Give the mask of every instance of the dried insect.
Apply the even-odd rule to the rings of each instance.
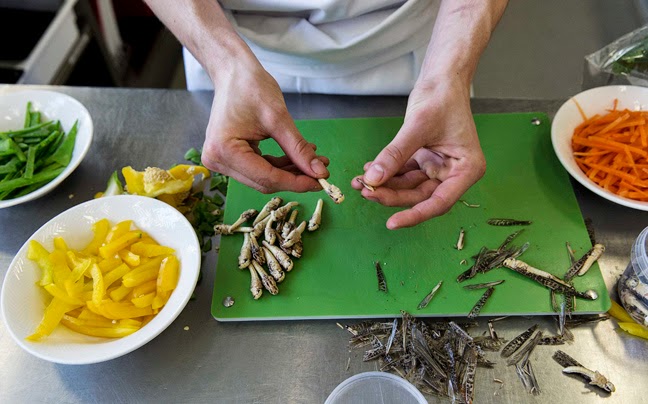
[[[383,292],[387,292],[387,286],[385,276],[383,271],[379,263],[376,260],[375,265],[376,273],[378,281],[378,290]]]
[[[469,290],[473,290],[492,287],[496,286],[505,282],[505,280],[499,280],[495,281],[483,283],[468,285],[463,286],[463,288]]]
[[[224,224],[218,224],[214,226],[214,230],[216,234],[225,235],[230,235],[235,231],[245,222],[251,219],[256,216],[257,216],[258,212],[254,209],[249,209],[244,211],[234,223],[230,225]]]
[[[287,254],[278,247],[270,244],[264,240],[262,243],[264,247],[266,247],[275,257],[283,269],[288,272],[293,268],[293,262]]]
[[[289,248],[293,246],[293,245],[301,240],[301,236],[306,228],[306,222],[302,221],[299,226],[298,226],[292,231],[290,233],[284,240],[280,245],[285,248]]]
[[[395,318],[392,327],[392,331],[386,345],[386,350],[385,355],[389,354],[389,352],[392,346],[395,339],[398,328],[398,320],[399,319]]]
[[[259,277],[257,272],[252,264],[247,267],[249,269],[251,277],[251,281],[250,290],[254,299],[257,300],[261,297],[263,292],[261,279]]]
[[[421,301],[417,307],[418,310],[425,308],[429,303],[435,295],[441,286],[443,282],[442,280],[438,282],[438,283],[431,291],[428,295],[426,295],[424,299]]]
[[[266,273],[262,266],[256,261],[254,259],[251,263],[255,270],[258,274],[265,289],[269,291],[273,296],[279,293],[275,280],[270,276]]]
[[[457,250],[461,250],[464,248],[464,244],[465,232],[463,228],[461,228],[456,246]]]
[[[269,219],[266,223],[265,229],[264,230],[265,240],[272,244],[276,241],[276,237],[277,235],[275,230],[272,226],[273,224],[276,220],[276,216],[275,212],[277,211],[272,211],[270,214]]]
[[[573,263],[565,274],[563,279],[568,282],[572,279],[584,269],[585,269],[585,273],[597,258],[598,259],[604,250],[604,246],[600,244],[596,244],[579,259]],[[586,262],[588,262],[588,266],[586,269],[585,266]]]
[[[366,183],[362,178],[358,177],[356,177],[356,181],[359,183],[364,187],[369,190],[373,192],[375,191],[375,187],[372,186]]]
[[[322,198],[318,199],[316,207],[314,212],[311,218],[308,223],[308,230],[310,231],[314,231],[318,229],[320,225],[321,221],[321,217],[323,204]]]
[[[283,202],[283,199],[279,197],[274,197],[266,203],[255,219],[252,225],[257,225],[257,224],[268,216],[269,216],[270,212],[277,209]]]
[[[589,300],[594,300],[598,298],[598,296],[596,292],[592,290],[581,292],[577,291],[573,286],[551,274],[533,267],[522,261],[512,258],[507,258],[503,263],[505,267],[513,270],[531,279],[552,290],[562,293],[575,295],[574,296]]]
[[[495,226],[508,226],[529,225],[533,223],[530,221],[512,219],[500,218],[495,218],[487,220],[487,224]]]
[[[615,386],[604,376],[597,371],[593,371],[585,367],[573,358],[561,350],[557,350],[553,355],[553,359],[561,365],[564,373],[578,374],[589,380],[589,384],[599,387],[610,393],[615,391]]]
[[[589,380],[589,384],[599,387],[607,392],[611,393],[615,391],[615,387],[613,383],[600,373],[583,367],[575,366],[563,368],[563,373],[578,374]]]
[[[298,213],[298,210],[294,209],[291,213],[289,220],[284,222],[281,229],[281,234],[283,238],[286,238],[295,227],[296,218]]]
[[[250,236],[249,233],[244,233],[244,241],[242,246],[240,252],[238,259],[239,266],[240,270],[249,266],[252,255],[251,250]]]
[[[336,185],[330,184],[327,180],[319,178],[321,179],[317,179],[324,190],[333,201],[337,204],[339,204],[344,201],[344,196],[340,189]]]
[[[292,201],[287,203],[279,208],[275,210],[275,220],[277,221],[281,221],[285,219],[290,211],[295,207],[299,205],[299,203],[297,202]]]
[[[537,329],[535,333],[532,337],[530,337],[526,344],[520,347],[507,361],[507,365],[512,365],[516,364],[522,360],[526,354],[530,353],[538,344],[542,337],[543,333]]]
[[[538,328],[538,324],[534,324],[528,329],[516,337],[512,340],[506,345],[504,347],[501,352],[501,356],[505,358],[509,357],[519,349],[531,336]]]
[[[282,282],[285,277],[285,274],[280,264],[276,258],[269,249],[264,246],[260,248],[263,250],[263,251],[269,271],[272,277],[278,282]]]
[[[492,294],[495,289],[495,288],[491,286],[486,290],[482,296],[474,306],[469,313],[467,317],[468,319],[472,319],[476,318],[488,299]]]
[[[529,394],[537,395],[540,394],[539,386],[529,359],[530,352],[527,352],[520,362],[516,363],[516,371],[525,388]]]
[[[250,242],[250,248],[252,256],[252,259],[263,265],[265,264],[265,258],[256,238],[251,234],[249,238]]]

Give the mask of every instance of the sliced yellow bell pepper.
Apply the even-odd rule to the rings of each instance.
[[[618,324],[620,328],[632,335],[637,336],[644,339],[648,339],[648,328],[644,327],[636,322],[620,322]]]
[[[125,249],[118,252],[118,256],[131,267],[135,267],[141,264],[141,259],[139,255],[128,250]]]
[[[106,288],[102,273],[98,266],[95,264],[93,264],[90,271],[93,279],[92,286],[92,300],[95,305],[99,305],[103,300],[106,292]]]
[[[109,338],[119,338],[130,335],[139,329],[135,327],[115,326],[111,327],[96,327],[85,325],[73,320],[75,318],[69,316],[62,319],[61,323],[70,329],[79,333],[91,336]]]
[[[135,307],[141,308],[145,308],[146,307],[151,308],[151,304],[156,294],[155,292],[152,292],[136,298],[131,299],[131,301]]]
[[[110,222],[106,219],[101,219],[93,224],[92,228],[94,235],[92,241],[81,251],[87,255],[97,255],[99,247],[103,244],[110,229]]]
[[[45,290],[54,297],[68,304],[80,306],[84,305],[83,301],[76,297],[70,295],[64,290],[60,288],[56,285],[52,283],[44,286]]]
[[[53,298],[52,300],[45,310],[45,312],[42,320],[34,333],[26,338],[27,340],[36,341],[51,334],[52,332],[60,322],[64,314],[79,307],[79,306],[66,303],[57,298]]]
[[[55,249],[49,256],[49,260],[52,265],[53,278],[53,282],[59,287],[64,288],[65,282],[67,280],[71,277],[72,272],[68,266],[67,261],[66,253],[60,250]]]
[[[28,245],[28,249],[27,254],[28,259],[35,261],[42,271],[42,277],[41,275],[40,285],[43,286],[53,282],[53,266],[49,258],[49,253],[40,243],[35,240],[31,240]]]
[[[157,280],[155,279],[150,281],[149,281],[137,286],[133,288],[132,293],[132,298],[137,298],[149,293],[157,291],[156,290],[157,284]]]
[[[611,300],[612,305],[608,311],[608,314],[615,318],[620,322],[626,322],[631,323],[635,322],[629,314],[625,310],[622,306],[615,301]]]
[[[177,285],[179,273],[179,262],[176,256],[170,255],[162,261],[157,279],[157,292],[166,292],[174,290]]]
[[[67,252],[68,248],[67,244],[63,238],[59,236],[58,236],[53,239],[54,247],[54,248],[63,252]]]
[[[130,231],[118,238],[106,244],[99,248],[99,254],[105,259],[115,256],[119,250],[123,249],[138,241],[142,236],[142,231]]]
[[[104,243],[105,244],[109,243],[118,238],[122,236],[130,231],[132,226],[132,220],[126,220],[121,222],[120,222],[113,226],[110,230],[106,236]]]
[[[104,259],[98,263],[99,268],[101,269],[102,273],[107,273],[113,270],[119,266],[123,264],[121,257],[109,257],[111,258]]]
[[[109,293],[112,300],[117,302],[122,300],[132,292],[133,288],[130,288],[123,285],[122,285],[113,291]]]
[[[122,168],[122,173],[124,177],[126,184],[126,188],[129,194],[145,195],[144,186],[144,173],[135,170],[130,166]]]
[[[114,302],[110,300],[104,300],[101,305],[101,308],[106,318],[119,320],[129,318],[135,318],[150,315],[152,314],[152,310],[150,306],[148,307],[139,308],[135,306],[130,302]]]
[[[112,284],[120,279],[125,275],[131,271],[130,267],[124,263],[119,266],[106,274],[105,273],[104,279],[104,283],[107,290]]]
[[[138,242],[130,246],[132,252],[141,256],[150,258],[162,255],[167,255],[172,254],[176,251],[172,248],[155,244],[150,244]]]

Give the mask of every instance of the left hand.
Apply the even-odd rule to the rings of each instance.
[[[447,79],[432,83],[418,83],[410,95],[403,125],[395,137],[378,155],[375,160],[364,165],[365,174],[360,178],[377,189],[373,192],[365,188],[354,178],[351,186],[361,191],[364,198],[388,206],[410,207],[391,216],[387,222],[387,228],[394,229],[413,226],[448,212],[465,192],[485,174],[486,164],[479,142],[470,107],[469,89],[459,80]]]

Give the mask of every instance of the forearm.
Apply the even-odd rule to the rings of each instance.
[[[258,63],[248,46],[239,36],[225,16],[217,0],[144,0],[156,15],[203,66],[215,84],[230,77],[238,66],[242,64],[251,64]]]
[[[468,88],[471,82],[480,57],[487,45],[491,34],[502,15],[508,0],[443,0],[435,24],[433,32],[416,86],[424,86],[428,83],[436,83],[439,79],[458,78]]]

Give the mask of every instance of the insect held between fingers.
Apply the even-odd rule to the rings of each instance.
[[[339,204],[344,201],[344,195],[338,187],[329,183],[327,180],[319,178],[318,181],[324,190],[335,203]]]

